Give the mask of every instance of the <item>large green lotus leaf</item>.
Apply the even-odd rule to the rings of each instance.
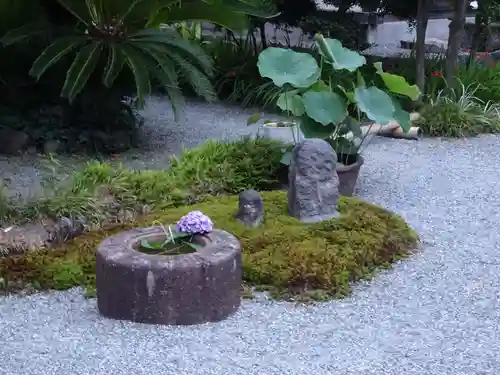
[[[421,94],[419,88],[415,85],[410,85],[404,77],[381,71],[377,71],[378,74],[382,79],[385,85],[391,92],[405,96],[409,98],[414,101],[418,99]]]
[[[338,70],[342,69],[346,69],[352,72],[356,70],[367,63],[365,57],[356,52],[343,47],[340,41],[333,39],[324,38],[320,33],[316,37],[316,42],[320,52],[333,67]]]
[[[404,110],[403,109],[400,104],[396,99],[392,98],[394,109],[395,107],[394,115],[394,119],[401,127],[405,133],[408,132],[411,126],[411,121],[410,114]]]
[[[336,93],[323,91],[315,92],[317,91],[309,91],[304,94],[302,99],[306,113],[309,117],[323,125],[334,124],[339,124],[345,119],[348,113],[345,101]]]
[[[306,88],[314,84],[320,77],[320,69],[314,57],[307,53],[296,52],[290,49],[271,47],[261,52],[259,56],[257,65],[261,76],[270,78],[276,86],[281,87],[288,83],[297,88]]]
[[[331,89],[329,85],[322,80],[319,80],[310,87],[309,86],[308,91],[318,91],[316,92],[325,91],[331,91]]]
[[[325,126],[320,123],[315,121],[307,116],[301,116],[300,128],[305,138],[316,138],[325,139],[331,136],[336,128],[336,125],[330,124]]]
[[[277,102],[277,106],[282,110],[290,113],[296,116],[302,116],[305,110],[304,105],[302,99],[300,95],[298,95],[298,90],[293,90],[291,91],[285,92],[279,95]]]
[[[348,130],[352,132],[355,137],[362,137],[362,131],[361,126],[359,120],[356,119],[350,116],[344,120],[343,124]]]
[[[368,118],[381,125],[385,125],[390,121],[394,119],[394,113],[395,109],[391,98],[387,93],[373,86],[372,87],[366,88],[359,87],[355,89],[355,93],[354,97],[358,108],[368,116]]]

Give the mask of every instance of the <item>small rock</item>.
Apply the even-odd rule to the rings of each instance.
[[[327,141],[319,139],[306,139],[297,144],[294,148],[292,154],[292,159],[289,171],[289,181],[288,200],[289,214],[300,219],[303,223],[313,223],[331,219],[339,216],[338,208],[339,192],[339,178],[336,170],[337,158],[336,153]]]
[[[134,212],[130,210],[120,209],[122,210],[119,210],[116,216],[116,221],[119,223],[130,223],[135,221],[136,216]]]
[[[144,216],[150,214],[152,211],[151,207],[149,205],[145,204],[143,205],[141,205],[138,210],[139,214]]]
[[[15,154],[20,152],[26,145],[30,137],[24,132],[11,129],[0,129],[0,153],[5,154]]]
[[[87,227],[85,218],[77,218],[73,220],[72,237],[73,238],[81,235],[85,232],[86,228]]]
[[[264,217],[264,210],[263,201],[261,196],[256,190],[250,189],[242,192],[239,196],[239,207],[238,211],[235,215],[236,219],[246,225],[251,227],[255,227],[259,226],[262,222]]]
[[[23,252],[35,250],[48,247],[51,239],[51,231],[47,225],[35,223],[29,223],[21,226],[13,226],[10,231],[0,231],[0,248],[2,248],[9,254],[23,253]]]
[[[43,147],[43,151],[44,153],[49,154],[55,153],[58,151],[60,144],[59,140],[48,140],[44,142]]]
[[[51,242],[57,243],[61,243],[66,241],[72,238],[73,228],[73,223],[71,219],[67,217],[61,217],[55,225],[52,234],[51,238]]]

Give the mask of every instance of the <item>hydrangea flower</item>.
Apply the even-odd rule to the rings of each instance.
[[[186,215],[181,218],[176,224],[176,229],[178,232],[190,234],[203,234],[211,232],[213,229],[213,223],[209,217],[205,215],[200,211],[191,211]]]

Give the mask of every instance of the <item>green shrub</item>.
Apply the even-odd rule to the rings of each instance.
[[[464,65],[460,65],[459,69],[456,76],[465,87],[471,86],[475,88],[474,96],[485,103],[490,101],[496,103],[500,103],[500,65],[485,66],[474,64],[468,68]]]
[[[473,136],[483,133],[495,133],[500,131],[500,105],[492,102],[485,102],[475,96],[478,87],[467,86],[462,85],[460,89],[452,89],[438,92],[435,99],[431,98],[428,104],[424,105],[420,112],[421,118],[418,123],[426,135],[434,136],[457,137]]]
[[[364,202],[356,198],[341,198],[339,209],[342,214],[341,218],[306,226],[295,218],[288,216],[286,192],[263,192],[266,215],[263,226],[259,228],[249,228],[237,222],[233,217],[238,201],[238,197],[213,197],[192,207],[185,206],[162,211],[144,218],[134,225],[122,225],[86,234],[56,249],[28,253],[24,255],[0,258],[0,273],[9,285],[25,285],[29,283],[43,289],[65,289],[77,285],[87,286],[89,296],[95,292],[95,248],[107,236],[135,226],[149,226],[156,220],[165,223],[174,223],[183,215],[194,209],[200,210],[210,217],[217,227],[235,234],[242,243],[244,280],[251,285],[270,290],[276,297],[321,299],[328,297],[341,297],[350,293],[352,282],[371,277],[378,268],[389,266],[393,262],[407,256],[416,245],[418,237],[400,217],[381,208]]]
[[[458,66],[452,88],[459,91],[462,89],[462,85],[466,87],[474,87],[474,97],[485,103],[489,102],[500,103],[500,65],[492,64],[474,64],[468,67],[464,62]],[[425,70],[426,80],[425,95],[424,99],[436,98],[439,93],[446,88],[446,84],[442,76],[445,69],[445,56],[442,54],[436,54],[425,59]],[[385,69],[406,78],[409,83],[415,83],[416,61],[414,56],[406,58],[392,58],[382,59]]]
[[[214,65],[216,69],[215,85],[219,99],[234,103],[240,103],[244,102],[246,95],[264,82],[260,77],[257,68],[257,59],[261,48],[253,45],[249,35],[245,39],[235,40],[227,38],[219,38],[208,41],[204,44],[204,47],[214,60]],[[250,106],[259,106],[262,102],[253,99],[243,105]]]
[[[277,186],[277,172],[283,152],[281,143],[264,139],[251,139],[247,137],[229,143],[209,141],[197,148],[183,151],[179,158],[173,157],[171,168],[164,170],[131,171],[118,164],[110,164],[97,161],[89,162],[83,170],[74,172],[68,180],[46,196],[22,205],[13,203],[4,198],[0,200],[0,221],[25,221],[45,217],[55,218],[62,216],[86,218],[89,223],[98,224],[108,215],[116,215],[118,211],[125,209],[136,212],[146,205],[152,208],[163,208],[196,202],[208,195],[237,194],[245,189],[269,190]]]
[[[277,185],[276,176],[282,154],[282,147],[281,143],[270,140],[259,138],[255,140],[245,138],[239,141],[227,143],[208,141],[200,147],[184,151],[180,159],[174,158],[170,172],[181,187],[204,187],[208,186],[211,192],[235,194],[249,188],[260,190],[266,190]]]

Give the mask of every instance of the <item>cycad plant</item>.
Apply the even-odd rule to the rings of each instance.
[[[5,46],[24,41],[35,35],[43,34],[49,36],[50,43],[32,65],[30,74],[38,79],[50,68],[63,59],[72,59],[60,94],[72,103],[94,74],[102,74],[102,83],[107,87],[112,87],[119,75],[127,68],[133,74],[138,103],[142,105],[146,96],[151,92],[151,83],[156,80],[164,87],[176,116],[182,105],[182,97],[178,82],[179,73],[192,86],[197,94],[208,100],[214,100],[216,96],[210,80],[213,69],[211,59],[199,45],[182,37],[175,28],[163,27],[159,25],[201,19],[231,27],[236,24],[240,28],[244,23],[247,14],[263,16],[273,16],[273,9],[269,0],[85,0],[49,0],[44,3],[50,3],[61,12],[74,21],[62,24],[53,19],[48,18],[36,24],[26,24],[7,33],[0,41]]]

